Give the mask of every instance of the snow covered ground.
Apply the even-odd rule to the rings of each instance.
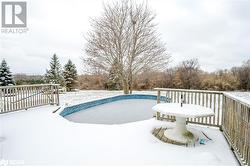
[[[155,138],[150,132],[156,127],[163,126],[172,127],[173,123],[162,122],[151,118],[147,120],[117,125],[92,124],[78,123],[71,122],[62,117],[51,112],[59,107],[53,106],[45,106],[24,111],[0,115],[0,136],[5,138],[0,144],[0,163],[7,162],[17,165],[28,165],[32,166],[47,165],[67,165],[71,166],[86,165],[228,165],[238,165],[236,160],[221,132],[218,129],[191,125],[189,127],[201,130],[207,134],[213,140],[204,145],[194,147],[185,147],[163,143]],[[61,104],[68,102],[79,103],[95,99],[122,94],[122,92],[92,91],[80,91],[82,92],[70,93],[60,95]],[[142,92],[145,93],[156,94],[156,92]]]

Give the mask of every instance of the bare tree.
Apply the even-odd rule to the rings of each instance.
[[[169,57],[166,52],[165,44],[161,40],[160,36],[156,30],[156,24],[153,22],[155,18],[155,14],[150,10],[146,4],[136,4],[131,1],[126,0],[124,1],[118,1],[111,4],[104,5],[104,11],[100,17],[91,19],[91,25],[92,29],[86,36],[87,43],[85,49],[87,56],[84,60],[85,64],[87,64],[92,68],[101,70],[105,72],[108,72],[114,63],[117,62],[116,71],[123,85],[124,94],[132,93],[133,83],[134,77],[143,71],[148,70],[155,70],[162,69],[167,64]]]
[[[236,76],[239,82],[239,86],[238,88],[242,90],[250,90],[250,60],[245,61],[247,62],[243,62],[242,66],[238,67],[234,67],[231,69],[231,73],[232,72],[234,76]]]
[[[200,84],[199,69],[199,64],[198,59],[191,59],[189,60],[183,61],[177,68],[176,76],[175,81],[175,86],[179,88],[191,89],[199,88]]]

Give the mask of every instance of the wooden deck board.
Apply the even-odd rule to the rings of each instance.
[[[158,139],[165,143],[169,143],[177,145],[187,146],[187,144],[178,142],[170,139],[168,138],[164,135],[164,130],[165,132],[166,128],[162,128],[163,127],[159,128],[155,128],[152,132],[153,135]]]

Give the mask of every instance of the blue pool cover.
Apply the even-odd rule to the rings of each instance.
[[[157,96],[156,95],[152,95],[136,94],[132,94],[130,95],[122,95],[106,98],[93,101],[83,103],[71,106],[64,108],[64,110],[59,114],[63,117],[71,114],[77,112],[93,107],[104,104],[112,102],[121,100],[138,99],[142,99],[157,100]],[[164,96],[162,96],[161,95],[160,100],[165,102],[169,102],[171,101]]]

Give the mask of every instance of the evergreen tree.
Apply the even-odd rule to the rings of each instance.
[[[77,72],[75,64],[73,64],[71,60],[68,60],[67,64],[64,67],[63,75],[65,82],[65,86],[66,84],[67,91],[71,91],[76,85],[78,81],[77,80]]]
[[[46,82],[49,83],[59,84],[63,86],[64,86],[64,80],[62,74],[61,66],[58,58],[56,54],[55,53],[51,59],[50,65],[50,69],[48,70],[46,70],[45,79]]]
[[[109,90],[120,90],[121,88],[121,84],[119,76],[117,72],[118,64],[116,60],[115,61],[112,66],[110,70],[109,69],[108,79],[106,85]]]
[[[8,86],[15,85],[15,83],[12,75],[7,64],[5,60],[3,59],[0,66],[0,86]]]

